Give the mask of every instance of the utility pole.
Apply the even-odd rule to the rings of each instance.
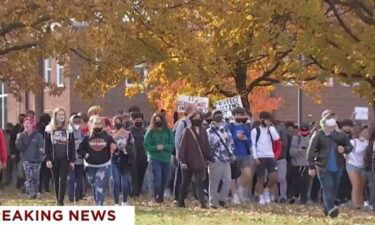
[[[298,107],[298,125],[300,128],[303,118],[303,93],[302,89],[298,87],[297,90],[298,90],[297,97],[298,105],[297,103]]]

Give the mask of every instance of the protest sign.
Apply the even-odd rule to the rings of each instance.
[[[209,105],[209,99],[205,97],[191,96],[179,96],[178,100],[177,101],[177,111],[179,112],[183,112],[185,109],[186,104],[189,103],[193,104],[197,106],[199,111],[205,113],[209,112],[208,111]]]

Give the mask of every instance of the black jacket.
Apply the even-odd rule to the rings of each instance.
[[[331,147],[330,144],[332,143],[334,147],[336,154],[337,164],[342,167],[344,166],[344,159],[343,154],[338,153],[337,149],[339,145],[345,147],[345,153],[348,154],[352,151],[353,146],[351,144],[349,139],[347,135],[342,132],[338,132],[336,131],[332,132],[330,136],[326,136],[323,130],[318,130],[320,131],[315,132],[312,137],[308,148],[307,157],[308,164],[310,169],[315,169],[316,167],[321,170],[325,170],[327,166],[328,159]]]
[[[50,123],[46,128],[45,131],[44,140],[45,146],[45,150],[46,158],[45,156],[46,161],[54,161],[55,151],[54,146],[52,143],[52,135],[53,129]],[[76,158],[75,153],[75,140],[74,136],[73,129],[69,126],[66,130],[68,142],[66,152],[67,150],[67,158],[69,162],[74,162]]]
[[[106,163],[110,161],[111,159],[110,145],[113,143],[116,144],[112,136],[110,136],[107,132],[103,131],[102,132],[98,134],[94,133],[88,136],[85,136],[79,145],[77,151],[80,156],[88,163],[94,165],[98,165]],[[84,158],[86,154],[89,154],[88,158]]]

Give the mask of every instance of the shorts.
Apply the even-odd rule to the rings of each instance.
[[[366,172],[365,168],[363,168],[353,165],[349,163],[346,163],[346,168],[348,173],[353,172],[355,172],[359,173],[362,177],[366,177]]]
[[[277,172],[278,170],[277,163],[275,159],[273,158],[259,158],[260,164],[257,166],[256,171],[256,175],[259,177],[263,177],[267,174],[266,173],[269,175],[274,172]]]
[[[237,157],[236,160],[238,164],[238,165],[241,170],[245,168],[253,168],[255,164],[254,158],[251,156],[245,156],[243,157]]]

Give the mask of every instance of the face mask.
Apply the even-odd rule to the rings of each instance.
[[[75,130],[79,130],[80,126],[81,125],[75,124],[74,127]]]
[[[155,126],[160,128],[162,125],[163,124],[162,121],[157,121],[156,123],[155,121]]]
[[[236,117],[235,122],[240,123],[242,123],[242,119],[241,118],[237,118]]]
[[[214,116],[214,120],[217,124],[218,123],[222,122],[223,118],[223,116],[219,114],[220,115],[216,115]]]
[[[134,123],[135,127],[138,127],[139,128],[143,126],[143,122],[136,122]]]
[[[130,127],[131,123],[130,121],[126,121],[124,124],[124,126],[126,129]]]
[[[266,125],[265,120],[261,120],[261,125],[265,127],[267,126],[267,123]]]
[[[310,132],[308,131],[310,130],[300,130],[300,132],[301,136],[305,136],[304,137],[308,136]]]
[[[62,123],[65,122],[65,117],[63,116],[58,116],[56,119],[56,120],[58,123]]]
[[[196,127],[200,127],[202,124],[202,120],[198,119],[193,119],[192,121],[192,125]]]
[[[92,130],[96,133],[100,133],[102,130],[102,128],[95,128]]]
[[[115,124],[115,128],[118,130],[122,128],[122,124]]]
[[[22,124],[24,123],[24,118],[20,118],[22,119],[19,119],[19,123]]]
[[[329,119],[325,121],[326,126],[330,127],[334,127],[336,124],[336,120],[333,118]]]
[[[214,120],[210,119],[206,119],[206,121],[208,124],[212,124],[210,123]]]

